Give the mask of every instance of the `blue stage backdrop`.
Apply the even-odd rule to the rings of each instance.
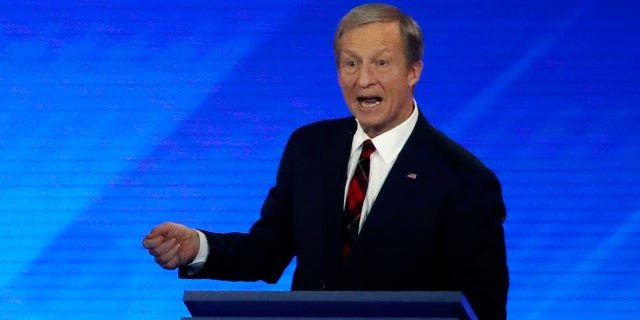
[[[281,152],[290,133],[304,123],[348,115],[337,82],[332,47],[333,33],[340,17],[359,2],[353,1],[158,1],[142,2],[118,0],[72,1],[4,1],[0,2],[0,310],[1,319],[177,319],[188,314],[180,299],[184,289],[237,290],[289,290],[291,267],[277,285],[177,279],[176,272],[161,270],[141,246],[141,238],[156,224],[169,220],[216,231],[246,231],[257,216],[262,202],[273,181]],[[496,1],[436,0],[432,1],[392,1],[419,21],[426,36],[425,70],[416,92],[419,105],[431,122],[479,156],[501,178],[509,217],[505,224],[511,280],[508,309],[510,319],[640,319],[640,3],[633,1]]]

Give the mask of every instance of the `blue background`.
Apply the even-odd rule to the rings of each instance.
[[[148,2],[96,1],[0,1],[0,319],[49,319],[72,318],[109,319],[175,319],[188,314],[181,301],[184,289],[239,290],[289,290],[290,268],[277,285],[177,279],[176,273],[160,269],[140,245],[142,237],[156,224],[167,220],[216,231],[246,231],[257,216],[261,203],[274,180],[280,154],[290,133],[301,124],[348,114],[339,89],[331,47],[334,30],[340,18],[359,1],[200,1]],[[511,280],[508,309],[510,319],[640,319],[640,36],[640,3],[633,1],[494,1],[437,0],[431,1],[392,1],[422,24],[426,42],[425,69],[415,94],[421,109],[431,122],[479,156],[501,179],[509,217],[505,225]]]

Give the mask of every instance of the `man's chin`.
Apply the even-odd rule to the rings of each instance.
[[[366,118],[360,117],[361,118],[357,118],[360,125],[368,136],[372,138],[384,132],[383,128],[379,123]]]

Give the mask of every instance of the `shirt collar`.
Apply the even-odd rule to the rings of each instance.
[[[371,139],[376,148],[376,151],[386,163],[393,162],[398,155],[414,128],[419,114],[416,101],[414,99],[414,108],[412,113],[409,118],[397,126],[379,135],[374,138],[370,138],[365,132],[358,121],[357,129],[354,135],[352,144],[351,153],[352,157],[357,152],[358,152],[363,142],[368,139]]]

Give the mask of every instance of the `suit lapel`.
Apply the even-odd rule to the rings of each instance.
[[[328,168],[326,179],[325,192],[329,193],[327,211],[328,215],[325,220],[328,224],[326,231],[327,239],[326,238],[327,257],[332,257],[326,260],[327,279],[334,281],[339,278],[337,275],[342,259],[342,240],[344,193],[347,180],[347,172],[353,138],[357,125],[354,118],[350,116],[336,132],[331,132],[331,138],[327,139],[326,149],[327,159],[326,168]],[[336,283],[328,285],[335,288]]]
[[[414,129],[391,169],[367,217],[360,234],[360,238],[366,238],[368,234],[378,234],[377,229],[389,224],[391,219],[405,219],[404,215],[411,211],[412,204],[410,202],[414,197],[409,196],[418,193],[429,180],[432,173],[428,169],[432,166],[429,154],[431,149],[430,138],[431,127],[421,113]]]
[[[356,123],[354,118],[347,118],[351,121],[346,121],[344,126],[337,133],[332,142],[328,143],[327,155],[333,155],[329,157],[331,163],[328,163],[328,168],[339,168],[337,172],[331,173],[336,175],[330,179],[331,184],[327,186],[327,191],[332,193],[331,197],[332,201],[331,207],[338,207],[341,215],[342,212],[344,199],[344,192],[347,179],[347,175],[348,163],[350,156],[352,140],[356,129]]]

